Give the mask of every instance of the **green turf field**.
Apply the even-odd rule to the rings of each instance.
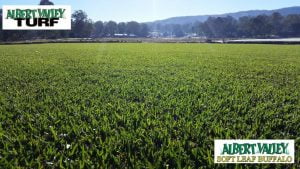
[[[0,46],[0,168],[20,167],[29,168],[135,168],[233,168],[263,168],[297,167],[297,164],[291,165],[215,165],[213,160],[214,139],[296,139],[296,164],[300,159],[300,46],[270,45],[231,45],[197,44],[53,44]]]

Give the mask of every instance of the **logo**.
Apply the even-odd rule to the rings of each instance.
[[[40,5],[23,6],[14,5],[10,6],[3,6],[3,30],[71,30],[71,7],[64,5],[44,5],[38,6]]]
[[[295,149],[294,140],[215,140],[214,146],[214,162],[217,163],[294,163],[294,153]]]

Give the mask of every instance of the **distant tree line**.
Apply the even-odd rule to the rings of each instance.
[[[259,15],[255,17],[242,17],[237,20],[231,17],[217,18],[210,18],[205,22],[199,24],[199,30],[198,34],[203,35],[214,38],[232,38],[236,37],[257,38],[282,37],[300,37],[300,15],[293,15],[283,16],[279,13],[274,13],[270,16],[264,15]]]
[[[279,13],[274,13],[270,16],[266,15],[259,15],[255,17],[242,17],[238,19],[229,16],[225,17],[210,17],[204,22],[194,22],[196,23],[182,25],[178,24],[169,24],[165,25],[140,23],[134,21],[128,22],[122,22],[118,23],[113,21],[104,22],[100,21],[93,22],[84,11],[80,10],[76,11],[72,14],[72,30],[59,30],[49,31],[44,30],[34,31],[26,31],[2,30],[2,9],[0,9],[0,41],[16,41],[21,40],[44,39],[75,38],[92,38],[115,37],[146,37],[150,36],[155,37],[174,37],[195,36],[209,38],[255,38],[300,37],[300,15],[293,15],[283,16]],[[49,5],[54,4],[50,1],[46,0],[41,0],[40,5]]]
[[[293,15],[283,16],[279,13],[274,13],[271,15],[259,15],[255,17],[243,17],[236,19],[230,16],[224,17],[212,17],[208,18],[204,23],[196,22],[192,24],[187,24],[183,25],[173,24],[162,25],[158,24],[151,26],[151,29],[157,32],[160,32],[162,36],[169,36],[180,37],[185,36],[188,34],[194,34],[198,36],[210,38],[259,38],[282,37],[300,37],[300,15]]]

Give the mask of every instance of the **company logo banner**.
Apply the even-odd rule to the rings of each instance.
[[[294,159],[295,147],[294,140],[215,140],[214,146],[214,162],[217,163],[294,163]]]
[[[17,5],[4,5],[2,9],[3,9],[3,30],[71,30],[71,6],[65,5],[27,5],[23,6]]]

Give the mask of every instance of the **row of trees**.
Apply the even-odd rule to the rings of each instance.
[[[271,15],[259,15],[255,17],[243,17],[236,19],[230,16],[224,17],[212,17],[208,18],[204,23],[196,22],[192,24],[178,25],[179,24],[157,25],[152,25],[152,29],[160,32],[164,36],[171,36],[180,37],[184,36],[188,34],[195,34],[198,36],[210,38],[259,38],[282,37],[300,37],[300,15],[293,15],[283,16],[279,13],[274,13]]]
[[[123,22],[118,23],[113,21],[106,22],[98,21],[94,23],[89,19],[88,18],[86,13],[80,10],[79,11],[75,11],[72,16],[73,20],[72,21],[72,26],[71,37],[80,37],[78,38],[92,37],[96,38],[103,37],[113,37],[117,35],[117,34],[121,34],[125,36],[143,37],[147,37],[149,32],[149,29],[147,24],[135,22],[136,21],[126,22],[127,23]]]
[[[217,38],[229,38],[240,37],[257,38],[280,37],[300,37],[300,15],[293,15],[283,16],[278,13],[274,13],[269,16],[265,15],[261,15],[254,17],[243,17],[238,20],[231,17],[217,18],[210,18],[205,22],[199,24],[199,28],[197,33],[200,35],[204,35],[208,37]]]
[[[197,22],[190,24],[181,25],[177,24],[161,25],[148,25],[144,23],[139,23],[134,21],[130,22],[123,22],[117,23],[113,21],[105,22],[100,21],[94,22],[90,20],[85,12],[81,10],[75,11],[72,15],[72,30],[68,31],[6,31],[2,30],[2,11],[0,8],[0,41],[8,41],[25,40],[42,38],[43,39],[74,38],[95,38],[120,36],[127,37],[125,36],[134,37],[147,37],[151,31],[151,36],[162,36],[166,37],[170,36],[175,37],[181,37],[192,34],[203,37],[212,38],[258,38],[281,37],[300,37],[300,15],[293,15],[283,16],[279,13],[275,13],[269,16],[265,15],[261,15],[254,17],[242,17],[238,19],[229,16],[225,17],[210,17],[204,23]],[[42,2],[47,4],[52,3],[46,0]],[[156,31],[156,35],[152,34]]]

